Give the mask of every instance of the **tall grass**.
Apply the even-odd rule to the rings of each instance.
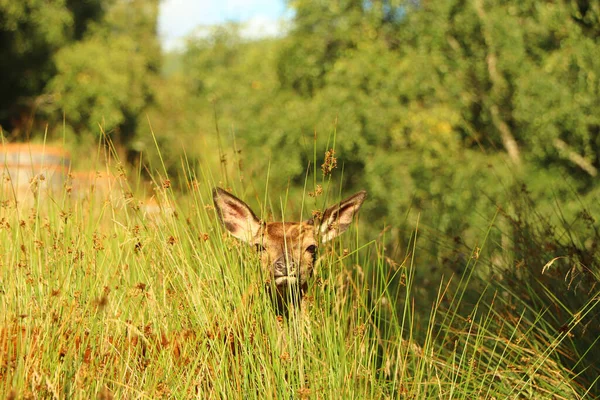
[[[218,225],[210,194],[215,179],[197,174],[184,162],[182,169],[187,189],[175,192],[168,177],[155,175],[154,192],[160,211],[149,214],[126,186],[118,196],[74,198],[66,191],[38,201],[25,211],[7,194],[3,195],[0,211],[0,398],[251,398],[350,399],[411,398],[474,399],[526,398],[583,399],[596,383],[582,384],[566,366],[563,342],[570,340],[576,321],[597,310],[597,298],[584,303],[565,330],[551,331],[545,318],[552,310],[532,307],[521,291],[509,285],[503,290],[491,282],[478,294],[467,296],[480,261],[475,250],[461,275],[438,280],[436,302],[421,305],[419,289],[414,286],[416,266],[413,256],[420,236],[417,229],[411,239],[410,257],[400,263],[387,258],[385,235],[363,243],[359,239],[360,220],[351,230],[320,251],[315,278],[302,305],[285,319],[276,315],[265,292],[258,259],[251,249],[233,239]],[[271,204],[280,205],[278,197],[271,193]],[[303,199],[287,198],[288,203],[299,204]]]

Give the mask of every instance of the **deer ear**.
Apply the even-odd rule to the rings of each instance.
[[[228,192],[220,188],[213,189],[213,198],[216,209],[222,224],[233,236],[243,241],[250,242],[259,232],[261,225],[259,220],[247,204]]]
[[[329,241],[338,236],[347,230],[353,219],[353,217],[360,208],[366,197],[366,191],[360,191],[336,205],[328,208],[324,213],[319,227],[319,231],[321,235],[321,239],[323,243]]]

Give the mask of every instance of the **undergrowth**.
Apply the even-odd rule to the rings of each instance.
[[[106,196],[90,195],[76,198],[68,191],[37,196],[25,209],[10,191],[2,193],[0,217],[0,397],[7,398],[266,398],[335,399],[425,398],[464,399],[539,398],[566,399],[588,398],[598,395],[597,368],[590,360],[598,351],[598,317],[598,278],[595,252],[590,260],[577,252],[596,247],[594,237],[566,242],[560,237],[535,233],[542,223],[514,210],[496,216],[512,222],[511,257],[502,260],[498,279],[480,280],[477,269],[499,264],[479,257],[481,249],[491,245],[487,238],[500,226],[492,220],[479,248],[473,249],[460,275],[439,278],[428,287],[415,286],[415,251],[420,238],[418,229],[413,232],[405,260],[393,260],[387,255],[385,233],[364,243],[359,240],[360,219],[349,232],[320,250],[315,276],[303,304],[286,318],[276,315],[267,296],[254,252],[228,235],[218,224],[210,193],[216,182],[209,174],[196,174],[192,167],[183,162],[184,190],[174,190],[168,177],[154,176],[153,192],[158,208],[150,211],[124,180]],[[302,209],[305,200],[272,194],[261,203],[264,216],[278,215],[278,205]],[[434,290],[437,294],[432,305],[420,302],[422,290]],[[329,203],[339,199],[324,184]],[[310,194],[319,197],[316,178]]]

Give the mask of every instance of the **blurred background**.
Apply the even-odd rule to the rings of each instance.
[[[290,191],[292,199],[304,190],[307,171],[319,175],[325,151],[334,147],[338,165],[331,182],[345,193],[366,189],[370,196],[364,207],[366,238],[384,235],[392,259],[402,260],[418,221],[423,239],[419,256],[427,266],[459,269],[473,249],[477,249],[491,226],[491,240],[483,253],[492,266],[509,257],[511,265],[521,260],[513,230],[518,214],[542,219],[552,226],[567,226],[586,237],[577,247],[591,252],[599,208],[600,124],[600,3],[582,0],[538,1],[446,0],[322,1],[300,0],[285,2],[276,0],[200,2],[181,0],[0,0],[0,123],[4,143],[43,142],[69,150],[73,169],[88,169],[103,135],[112,141],[121,160],[131,169],[148,175],[168,173],[175,189],[185,187],[184,163],[194,171],[251,198],[261,198],[267,184],[272,194]]]

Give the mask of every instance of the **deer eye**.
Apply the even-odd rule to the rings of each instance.
[[[311,245],[306,248],[306,251],[313,255],[315,255],[317,251],[317,246],[315,245]]]
[[[266,250],[264,246],[260,244],[259,245],[258,243],[254,245],[256,253],[260,253]]]

